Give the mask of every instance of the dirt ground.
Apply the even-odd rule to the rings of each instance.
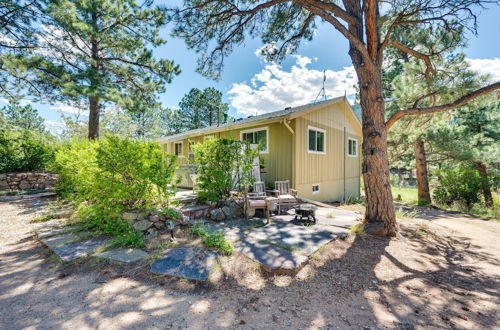
[[[149,275],[147,263],[131,266],[86,260],[64,266],[33,237],[32,230],[45,224],[30,224],[29,220],[36,217],[46,201],[39,198],[0,200],[0,329],[45,328],[84,329],[91,328],[206,329],[225,328],[258,329],[394,329],[436,329],[449,328],[478,329],[499,328],[500,223],[471,218],[432,209],[420,209],[421,214],[412,219],[400,219],[401,237],[392,239],[353,236],[330,243],[314,255],[310,263],[294,276],[271,276],[239,254],[224,258],[213,274],[211,283],[204,284]]]

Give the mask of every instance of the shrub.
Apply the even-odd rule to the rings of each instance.
[[[114,245],[137,246],[143,246],[141,235],[132,229],[130,225],[121,219],[121,215],[125,209],[160,207],[168,206],[169,200],[173,193],[174,184],[175,156],[164,157],[158,144],[141,142],[112,136],[108,136],[100,141],[76,140],[62,145],[56,153],[53,169],[60,174],[60,180],[57,188],[62,196],[70,199],[79,204],[78,213],[79,218],[88,228],[98,232],[116,236]]]
[[[197,181],[198,185],[198,196],[201,200],[216,201],[222,200],[229,197],[230,191],[236,187],[245,188],[252,184],[254,179],[252,174],[253,160],[257,155],[257,151],[250,148],[248,143],[229,139],[211,139],[193,146],[193,151],[195,158],[195,162],[199,164]]]
[[[46,142],[44,137],[38,134],[28,131],[24,131],[12,130],[4,128],[0,130],[0,173],[20,171],[44,170],[53,157],[53,148]]]
[[[454,203],[463,204],[469,209],[474,203],[479,203],[482,189],[482,180],[479,174],[476,170],[469,166],[462,165],[454,168],[443,168],[435,171],[436,185],[433,192],[433,197],[438,204],[452,206]]]

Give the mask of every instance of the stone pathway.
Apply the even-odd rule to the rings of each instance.
[[[215,252],[203,249],[195,248],[181,248],[170,250],[160,258],[155,261],[151,266],[151,272],[158,274],[167,275],[201,281],[205,281],[207,280],[211,270],[216,263],[217,255]]]
[[[110,242],[110,239],[105,237],[93,237],[93,238],[64,245],[62,245],[52,248],[52,251],[60,257],[64,261],[69,262],[81,257],[85,257],[93,253],[97,248],[106,244]]]

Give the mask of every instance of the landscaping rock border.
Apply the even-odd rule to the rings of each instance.
[[[53,189],[58,179],[58,174],[52,172],[46,171],[32,171],[28,172],[18,172],[6,173],[0,174],[0,191],[7,192],[23,191],[34,190],[49,190]]]

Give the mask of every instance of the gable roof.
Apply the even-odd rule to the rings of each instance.
[[[257,123],[263,121],[276,120],[287,117],[295,118],[307,113],[328,105],[332,105],[342,101],[348,104],[352,114],[356,121],[361,126],[360,121],[353,110],[348,101],[344,96],[342,96],[315,103],[294,107],[250,117],[237,120],[233,122],[223,124],[218,126],[214,125],[208,127],[196,129],[168,136],[156,139],[157,142],[171,142],[181,140],[189,137],[230,130],[231,129],[251,126],[251,124]]]

